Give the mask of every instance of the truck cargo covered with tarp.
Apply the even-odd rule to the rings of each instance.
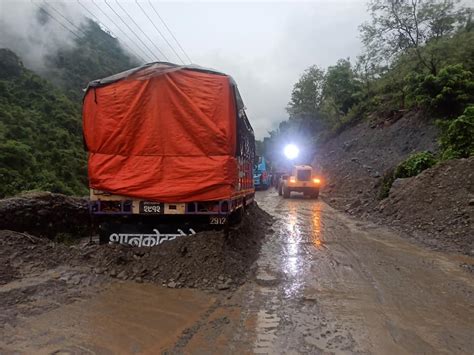
[[[242,150],[239,133],[244,131],[253,138],[253,131],[245,115],[238,112],[243,110],[243,104],[233,79],[229,76],[216,71],[195,66],[180,66],[162,62],[149,64],[107,78],[91,82],[86,89],[83,106],[83,129],[86,147],[88,151],[88,174],[91,189],[106,191],[117,195],[166,202],[206,201],[228,199],[239,189],[239,154]]]

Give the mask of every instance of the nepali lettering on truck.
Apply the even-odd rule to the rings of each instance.
[[[245,207],[254,201],[253,173],[255,146],[254,134],[245,112],[243,103],[235,82],[230,76],[217,71],[196,66],[182,66],[158,62],[145,65],[104,79],[92,81],[87,87],[83,103],[83,128],[85,144],[88,154],[88,173],[90,189],[90,209],[92,214],[109,226],[117,221],[110,216],[121,216],[120,225],[130,230],[120,233],[110,233],[107,239],[115,241],[125,235],[131,238],[137,234],[163,236],[162,230],[158,230],[157,226],[168,225],[168,221],[177,216],[187,223],[195,216],[209,224],[226,224],[230,216],[240,215]],[[174,235],[189,234],[181,228]],[[141,232],[136,232],[137,225],[142,228]]]

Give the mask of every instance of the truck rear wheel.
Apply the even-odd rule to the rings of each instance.
[[[245,211],[243,206],[234,211],[229,215],[228,221],[229,225],[234,226],[240,224],[244,216],[244,213]]]
[[[319,191],[315,191],[311,192],[311,193],[310,197],[314,199],[317,199],[319,195]]]
[[[280,183],[278,186],[278,192],[279,196],[282,196],[283,192],[282,191],[282,186]]]
[[[291,190],[288,188],[283,186],[283,197],[286,198],[290,198]]]

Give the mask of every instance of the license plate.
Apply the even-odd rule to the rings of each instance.
[[[149,214],[163,214],[164,212],[164,205],[163,203],[147,201],[141,201],[139,207],[139,211],[140,213]]]
[[[210,225],[225,225],[227,221],[227,217],[219,217],[211,216],[209,222]]]

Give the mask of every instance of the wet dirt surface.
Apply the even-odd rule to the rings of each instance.
[[[474,265],[473,258],[427,250],[408,241],[389,229],[348,218],[322,201],[299,198],[283,199],[273,191],[258,192],[257,199],[260,206],[276,218],[261,249],[253,277],[238,289],[211,292],[192,289],[168,289],[157,285],[97,278],[76,295],[65,301],[49,295],[36,298],[38,312],[33,308],[24,312],[13,305],[8,308],[17,313],[17,321],[0,325],[0,353],[83,353],[186,353],[210,354],[219,353],[319,353],[429,354],[442,353],[471,354],[474,347],[474,275],[460,264]],[[53,283],[59,287],[72,287],[83,271],[77,270],[69,280],[62,280],[63,270],[52,274],[44,273],[33,280],[13,281],[19,283]],[[25,288],[10,283],[0,287],[0,295]]]
[[[350,219],[331,208],[324,201],[303,199],[296,196],[289,200],[279,199],[273,191],[261,194],[260,205],[278,219],[273,228],[275,232],[263,247],[258,264],[256,299],[262,299],[257,322],[255,352],[282,353],[288,352],[311,353],[333,352],[338,353],[462,353],[471,354],[474,347],[474,276],[460,267],[463,262],[474,263],[472,258],[433,252],[410,243],[384,228]]]

